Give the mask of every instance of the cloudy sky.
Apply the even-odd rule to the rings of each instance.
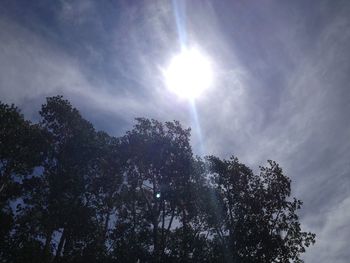
[[[271,158],[280,163],[286,174],[292,178],[294,194],[305,202],[301,214],[304,229],[317,233],[317,244],[305,254],[305,262],[338,263],[348,262],[350,255],[348,244],[350,237],[350,30],[350,2],[333,0],[305,1],[182,1],[178,0],[144,1],[81,0],[33,1],[1,0],[0,8],[0,101],[18,104],[27,118],[38,120],[37,112],[47,96],[63,94],[98,128],[117,136],[131,128],[135,117],[149,117],[161,120],[180,120],[184,126],[192,126],[192,144],[197,154],[213,154],[226,158],[233,154],[255,169]],[[214,73],[214,84],[192,104],[167,90],[162,72],[183,42],[188,46],[199,48],[211,60]]]

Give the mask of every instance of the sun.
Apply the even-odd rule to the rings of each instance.
[[[210,60],[196,49],[186,49],[179,54],[175,56],[171,59],[170,63],[166,70],[163,71],[163,73],[167,87],[178,96],[182,98],[191,99],[195,99],[211,86],[213,79],[213,73],[211,65]]]

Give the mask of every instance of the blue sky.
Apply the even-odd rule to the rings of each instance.
[[[350,115],[350,3],[346,1],[175,1],[94,1],[90,0],[32,1],[3,0],[0,4],[0,98],[4,102],[18,104],[29,119],[37,120],[38,111],[46,96],[61,94],[70,100],[98,128],[117,136],[131,128],[135,117],[150,117],[162,120],[180,120],[184,125],[192,127],[192,143],[197,153],[214,154],[225,158],[233,154],[254,168],[264,164],[268,158],[278,161],[293,181],[294,194],[305,202],[301,212],[304,229],[317,233],[317,244],[305,254],[306,262],[347,262],[350,255],[347,244],[350,237]],[[177,98],[165,88],[161,70],[180,49],[180,38],[191,46],[197,46],[213,60],[215,78],[213,87],[196,101],[197,123],[194,119],[192,108],[187,101]],[[179,13],[181,34],[176,23],[175,6]]]

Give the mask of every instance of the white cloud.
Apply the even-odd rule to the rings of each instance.
[[[20,105],[27,100],[41,99],[40,103],[43,103],[46,96],[50,96],[61,94],[73,99],[73,104],[78,107],[82,104],[90,104],[91,107],[101,110],[109,111],[126,118],[130,115],[136,117],[142,110],[140,109],[147,105],[151,110],[152,106],[149,102],[145,101],[143,106],[131,96],[121,96],[111,95],[107,90],[111,88],[108,84],[101,82],[102,86],[99,86],[97,82],[92,85],[80,69],[79,63],[62,50],[49,43],[36,34],[8,20],[0,19],[0,59],[2,62],[0,70],[0,86],[1,100],[8,103],[13,103]],[[31,115],[39,110],[39,105],[34,105],[38,108],[33,107],[26,110],[33,111],[27,114]]]
[[[315,21],[322,21],[322,25],[308,23],[309,19],[287,6],[272,5],[269,0],[267,5],[255,6],[234,4],[232,24],[221,20],[225,14],[219,13],[209,1],[204,1],[201,6],[188,6],[187,22],[190,42],[201,46],[216,62],[216,88],[211,90],[196,103],[203,142],[199,137],[195,121],[188,104],[175,98],[165,90],[158,71],[177,48],[177,34],[174,30],[175,20],[171,5],[161,1],[149,5],[127,6],[108,33],[113,35],[109,44],[111,61],[109,79],[95,79],[93,84],[78,59],[74,58],[53,43],[39,35],[9,20],[0,19],[0,88],[1,100],[20,104],[24,101],[43,97],[62,93],[77,106],[89,107],[96,111],[109,112],[128,123],[132,122],[132,117],[143,116],[166,120],[176,119],[193,128],[193,144],[198,150],[204,142],[206,153],[227,157],[232,153],[254,168],[271,158],[280,162],[287,175],[291,177],[295,194],[305,202],[302,218],[307,230],[318,233],[316,246],[306,254],[307,262],[347,262],[350,255],[345,245],[349,239],[350,199],[349,179],[350,163],[350,124],[347,119],[350,110],[349,77],[349,53],[350,27],[347,9],[329,11],[325,1],[312,10]],[[77,27],[87,22],[99,25],[93,30],[102,30],[101,16],[96,17],[96,10],[91,1],[64,2],[60,15],[61,22],[66,28],[74,20]],[[92,60],[104,61],[100,50],[92,45],[89,49]],[[37,105],[28,110],[38,111]],[[252,15],[251,19],[244,16],[248,13]],[[125,79],[119,82],[120,75]],[[93,67],[89,72],[93,75]],[[229,22],[231,17],[225,17]]]
[[[311,247],[309,252],[306,254],[305,261],[308,262],[314,262],[329,263],[327,262],[342,263],[347,262],[349,257],[348,246],[348,241],[350,238],[350,227],[349,223],[350,219],[350,198],[349,196],[337,205],[333,207],[327,211],[314,216],[322,217],[324,219],[324,223],[322,226],[315,229],[311,224],[308,227],[317,231],[317,241],[314,247]]]

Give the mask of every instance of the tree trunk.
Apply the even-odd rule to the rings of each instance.
[[[160,256],[162,261],[163,261],[165,246],[166,246],[165,241],[165,202],[163,199],[162,204],[162,224],[161,233]]]
[[[154,252],[155,262],[159,262],[159,255],[158,238],[158,222],[157,218],[154,218],[153,223],[153,236]]]
[[[107,235],[109,222],[110,218],[110,212],[108,212],[106,216],[106,219],[104,227],[104,234],[103,239],[106,239]]]
[[[47,232],[45,244],[43,252],[44,262],[48,262],[50,257],[50,246],[51,244],[53,231],[51,230],[50,230]]]
[[[55,257],[54,256],[53,262],[57,262],[62,253],[64,242],[65,244],[66,236],[66,231],[64,228],[61,236],[60,241],[61,242],[59,242]]]
[[[183,228],[183,249],[182,262],[187,262],[188,251],[187,250],[187,229],[186,212],[184,207],[183,209],[183,216],[182,220]]]
[[[11,177],[11,166],[13,166],[8,164],[5,168],[3,173],[0,178],[0,195],[2,191],[5,190],[7,183],[8,185],[8,181],[10,181]]]

